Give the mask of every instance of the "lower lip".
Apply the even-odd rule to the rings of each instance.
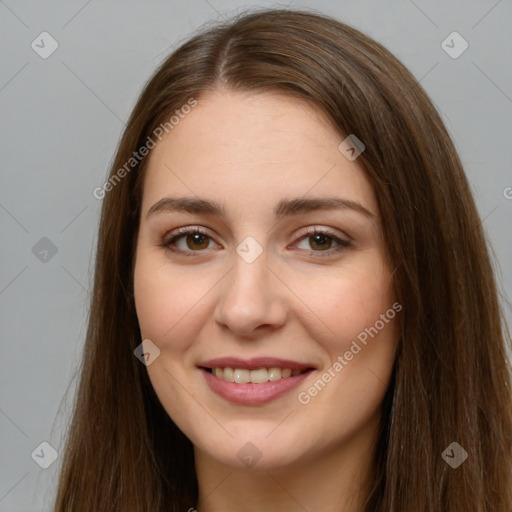
[[[280,397],[291,391],[297,387],[311,374],[312,370],[309,370],[301,374],[292,377],[282,378],[276,381],[269,381],[265,383],[238,383],[228,382],[215,376],[207,370],[201,369],[204,375],[207,383],[212,391],[223,398],[233,403],[247,405],[255,405],[267,403]]]

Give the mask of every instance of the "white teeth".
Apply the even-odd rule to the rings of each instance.
[[[228,382],[245,383],[264,383],[270,381],[276,381],[282,378],[288,378],[292,376],[296,376],[302,374],[301,370],[292,370],[289,368],[280,368],[274,367],[268,368],[260,368],[255,370],[241,369],[227,367],[225,368],[213,368],[212,373],[217,377]]]
[[[250,382],[250,371],[246,369],[235,369],[234,372],[234,382],[239,383],[246,383]]]
[[[282,375],[281,369],[279,368],[270,368],[268,372],[268,380],[273,381],[275,381],[281,379]]]
[[[226,367],[228,368],[224,368],[223,374],[224,375],[220,377],[229,382],[234,382],[234,371],[232,368]],[[222,373],[222,369],[220,369],[221,371]]]
[[[267,369],[263,368],[259,369],[250,371],[250,382],[255,383],[263,383],[268,381],[268,373]]]

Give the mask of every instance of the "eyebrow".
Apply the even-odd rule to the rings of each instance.
[[[318,210],[339,209],[349,209],[361,214],[368,218],[373,219],[375,215],[358,202],[342,198],[335,197],[309,198],[301,197],[281,200],[274,209],[274,216],[279,220],[285,217]],[[213,201],[195,197],[184,197],[178,198],[164,197],[151,206],[146,215],[148,217],[157,213],[177,211],[184,211],[195,214],[205,214],[217,217],[226,217],[226,212],[222,204]]]

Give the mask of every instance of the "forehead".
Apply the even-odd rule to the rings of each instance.
[[[359,201],[372,211],[378,212],[372,188],[361,166],[356,161],[349,161],[337,148],[345,137],[338,132],[323,113],[304,101],[275,93],[247,93],[216,91],[199,98],[197,106],[181,118],[169,133],[164,136],[150,154],[144,184],[143,211],[147,211],[152,204],[166,195],[181,195],[206,197],[224,204],[226,209],[237,214],[272,208],[284,197],[338,196]]]

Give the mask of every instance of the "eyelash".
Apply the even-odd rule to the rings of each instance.
[[[192,251],[194,250],[184,251],[175,247],[175,242],[184,236],[190,234],[201,234],[212,240],[214,239],[205,231],[199,227],[187,227],[183,228],[177,228],[170,238],[168,237],[158,244],[158,245],[166,250],[189,257],[197,256],[193,253],[199,253],[204,251],[202,250]],[[320,257],[331,256],[342,251],[343,250],[351,247],[352,243],[347,240],[343,240],[328,230],[315,228],[307,228],[298,241],[299,242],[317,234],[325,235],[335,241],[338,245],[331,249],[317,251],[313,250],[309,251],[314,254],[314,257]]]

